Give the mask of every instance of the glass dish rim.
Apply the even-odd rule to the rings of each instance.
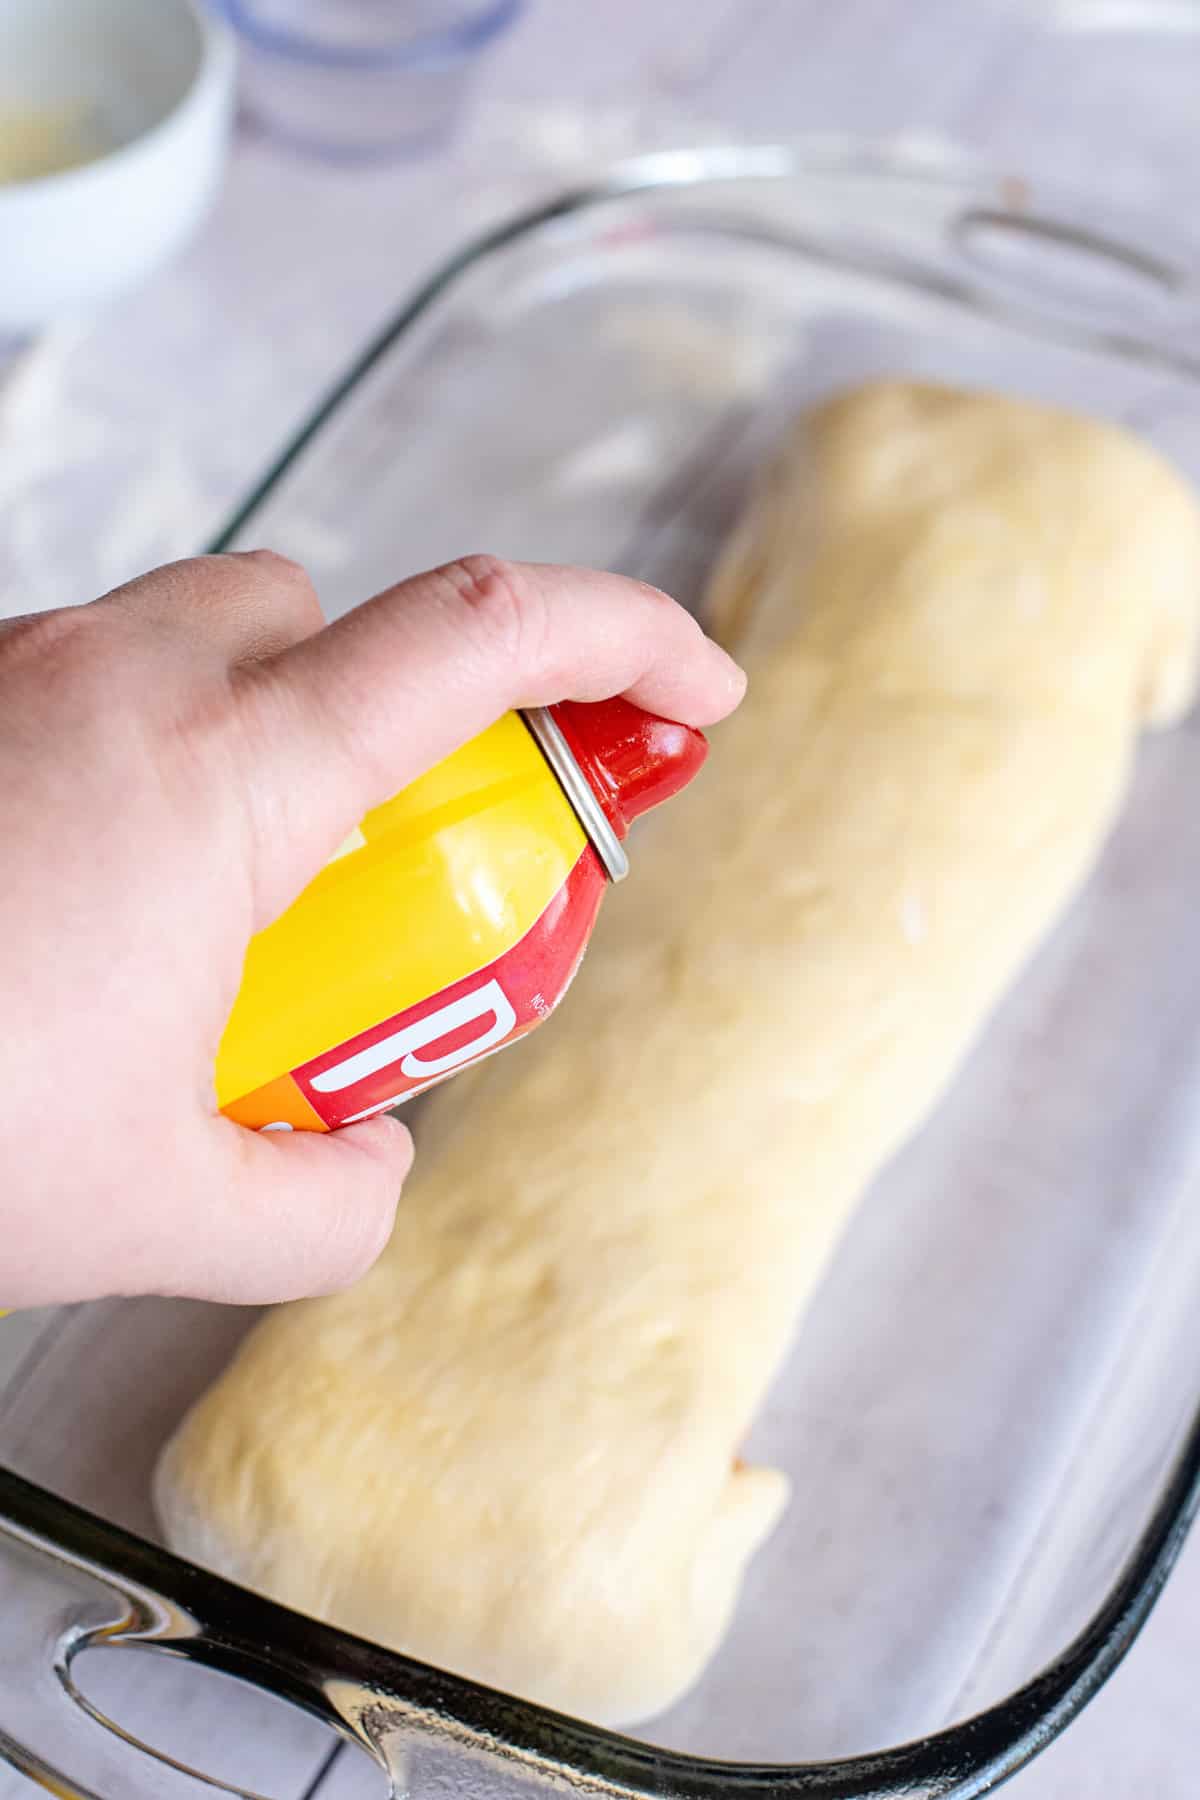
[[[1015,1691],[974,1716],[900,1746],[817,1763],[739,1763],[670,1750],[565,1716],[378,1647],[246,1590],[0,1468],[0,1532],[60,1565],[100,1580],[138,1603],[126,1617],[159,1619],[153,1630],[98,1628],[60,1640],[63,1678],[74,1655],[98,1642],[145,1641],[240,1677],[313,1713],[381,1758],[379,1747],[325,1692],[330,1681],[380,1708],[395,1703],[395,1728],[503,1761],[512,1772],[586,1783],[596,1792],[668,1800],[684,1792],[694,1800],[820,1795],[829,1800],[966,1800],[992,1791],[1059,1735],[1103,1685],[1129,1649],[1164,1585],[1200,1506],[1200,1409],[1185,1432],[1136,1542],[1096,1611],[1063,1651]],[[446,259],[351,362],[207,545],[209,554],[227,551],[319,432],[377,364],[461,277],[495,253],[551,224],[617,199],[708,182],[829,175],[889,175],[978,194],[1004,192],[1001,179],[974,159],[838,138],[788,144],[731,145],[663,151],[616,165],[594,179],[511,216]],[[1071,339],[1197,375],[1200,364],[1145,337],[1074,331]],[[885,257],[872,260],[872,270],[911,282],[913,270]],[[987,306],[987,297],[930,283],[942,297]],[[1077,241],[1095,235],[1067,224],[1061,234]],[[854,269],[852,254],[834,259]]]
[[[389,317],[326,390],[205,546],[210,555],[226,551],[316,436],[373,369],[459,279],[500,251],[543,228],[616,200],[719,182],[733,185],[742,180],[780,180],[805,175],[890,177],[962,194],[989,223],[1003,217],[1042,239],[1073,249],[1093,250],[1137,273],[1182,289],[1192,283],[1192,264],[1171,264],[1125,239],[1077,221],[1088,197],[1065,185],[1039,183],[1038,192],[1069,211],[1067,221],[1014,204],[1008,194],[1012,177],[969,155],[946,146],[916,149],[902,142],[829,133],[789,142],[725,143],[658,150],[617,161],[596,176],[510,214],[441,260]],[[918,285],[933,294],[1064,343],[1153,364],[1200,379],[1200,355],[1163,345],[1152,336],[1040,319],[1034,312],[998,300],[987,284],[925,277],[897,255],[856,256],[842,249],[824,259],[832,265]],[[1175,219],[1171,223],[1174,241],[1196,246],[1195,281],[1200,285],[1200,239],[1188,240]],[[801,239],[788,247],[811,255],[815,245]]]

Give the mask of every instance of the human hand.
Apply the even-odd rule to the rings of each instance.
[[[91,604],[0,625],[0,1012],[4,1147],[0,1164],[0,1305],[23,1306],[116,1293],[169,1292],[243,1302],[284,1299],[343,1286],[367,1269],[386,1241],[412,1150],[407,1130],[385,1115],[332,1134],[250,1132],[216,1111],[214,1057],[239,984],[247,941],[285,909],[366,813],[511,707],[624,695],[652,710],[700,726],[725,716],[742,695],[742,674],[682,610],[655,590],[614,576],[473,557],[398,585],[328,627],[304,570],[266,551],[189,560],[153,572]]]

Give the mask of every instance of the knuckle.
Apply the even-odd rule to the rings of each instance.
[[[302,563],[270,548],[260,548],[248,551],[231,553],[241,561],[258,566],[281,581],[311,588],[312,582],[307,570]]]
[[[544,639],[546,623],[544,606],[513,564],[485,552],[458,559],[441,571],[470,617],[474,630],[483,633],[490,649],[498,644],[508,659],[525,661],[531,652],[538,657]]]
[[[323,622],[318,596],[310,575],[302,564],[273,550],[264,549],[234,554],[244,576],[248,565],[252,593],[256,593],[261,583],[262,597],[276,614],[305,626]],[[235,560],[222,558],[222,562]]]
[[[512,568],[501,559],[488,553],[480,553],[462,557],[445,566],[443,573],[451,584],[458,598],[469,611],[485,619],[498,617],[502,622],[518,611],[521,603]]]

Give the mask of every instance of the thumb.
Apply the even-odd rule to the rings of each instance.
[[[190,1297],[243,1304],[278,1302],[334,1291],[352,1283],[369,1269],[388,1242],[403,1181],[412,1163],[412,1140],[407,1128],[386,1113],[329,1135],[309,1132],[253,1132],[222,1118],[213,1122],[217,1138],[216,1168],[209,1172],[204,1193],[182,1203],[190,1215],[169,1238],[170,1291]],[[204,1230],[196,1230],[197,1217],[204,1219]]]

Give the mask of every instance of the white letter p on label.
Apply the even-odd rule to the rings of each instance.
[[[501,1043],[518,1023],[516,1013],[499,983],[494,977],[474,992],[445,1005],[414,1024],[406,1026],[310,1079],[311,1088],[320,1093],[339,1093],[382,1068],[398,1062],[402,1074],[412,1080],[428,1080],[472,1060]],[[443,1056],[424,1059],[419,1051],[473,1021],[490,1018],[492,1022],[478,1036]]]

